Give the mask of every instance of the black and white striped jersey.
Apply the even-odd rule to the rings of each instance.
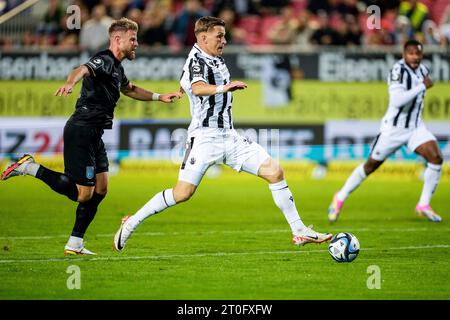
[[[386,113],[382,120],[382,128],[388,129],[393,127],[410,129],[418,127],[422,122],[422,113],[426,88],[423,82],[424,78],[429,75],[429,69],[421,63],[416,70],[411,69],[402,58],[395,64],[391,70],[388,78],[389,92],[389,105]]]
[[[183,69],[183,72],[180,81],[181,86],[188,96],[190,101],[190,108],[192,119],[191,123],[189,127],[189,131],[199,127],[222,128],[233,129],[232,112],[232,93],[230,92],[206,96],[197,96],[192,93],[192,84],[196,82],[201,81],[213,85],[224,85],[230,82],[230,74],[223,58],[219,56],[215,57],[209,55],[202,50],[196,43],[190,52]]]

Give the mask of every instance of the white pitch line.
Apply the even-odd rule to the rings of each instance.
[[[215,252],[209,253],[187,254],[160,255],[148,256],[134,256],[100,257],[70,258],[31,259],[14,259],[0,260],[0,264],[17,263],[36,263],[59,262],[67,262],[84,261],[88,262],[95,261],[116,261],[139,260],[153,260],[179,258],[194,258],[222,256],[235,256],[256,255],[279,254],[293,254],[310,253],[327,252],[326,248],[321,250],[313,250],[303,251],[299,250],[283,251],[266,251],[244,252]],[[435,248],[450,248],[450,245],[444,244],[439,245],[419,246],[392,247],[390,248],[369,248],[359,249],[362,251],[375,251],[404,250],[437,249]]]
[[[137,233],[133,236],[166,236],[189,235],[227,234],[241,234],[245,233],[260,234],[283,233],[289,233],[289,229],[274,229],[270,230],[218,230],[202,231],[180,232],[155,232]],[[380,229],[374,228],[342,228],[338,229],[334,228],[323,228],[327,231],[334,233],[343,232],[416,232],[433,231],[428,228],[384,228]],[[0,240],[41,240],[63,238],[68,238],[68,234],[62,235],[37,236],[4,236],[0,237]],[[98,237],[102,238],[105,237],[113,237],[115,234],[98,234],[90,236],[91,239]],[[450,228],[443,228],[438,230],[440,231],[449,232]]]

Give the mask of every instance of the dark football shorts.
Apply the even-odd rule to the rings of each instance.
[[[94,186],[96,181],[96,174],[104,172],[108,172],[109,165],[107,155],[104,144],[102,140],[103,128],[82,126],[66,123],[63,136],[64,142],[64,158],[65,174],[77,184],[85,186]]]

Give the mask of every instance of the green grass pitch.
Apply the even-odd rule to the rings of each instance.
[[[131,238],[122,254],[112,251],[112,239],[123,215],[137,210],[157,192],[174,184],[178,173],[121,174],[111,177],[109,193],[86,235],[87,248],[99,254],[94,257],[64,257],[63,249],[73,224],[75,205],[64,197],[54,193],[40,181],[27,177],[16,178],[0,183],[0,299],[295,299],[450,299],[450,250],[449,181],[442,181],[431,203],[443,217],[443,223],[431,223],[415,215],[413,210],[422,186],[421,182],[367,180],[347,201],[340,221],[331,227],[326,221],[326,210],[332,195],[344,181],[328,179],[318,181],[286,175],[302,218],[306,224],[313,224],[315,229],[334,233],[345,231],[355,234],[360,241],[362,249],[358,258],[352,263],[340,264],[333,261],[327,251],[327,245],[309,245],[299,248],[292,245],[290,230],[282,214],[275,206],[266,183],[258,178],[225,170],[218,179],[205,178],[193,198],[188,202],[169,209],[145,221]],[[78,266],[80,270],[81,288],[70,290],[67,286],[69,266]],[[371,275],[369,266],[379,266],[381,281],[381,289],[369,289],[367,283]]]

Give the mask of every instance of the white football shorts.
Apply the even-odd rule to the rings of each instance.
[[[179,180],[187,182],[197,186],[210,166],[216,164],[224,164],[239,172],[242,171],[257,175],[260,167],[264,161],[270,157],[266,150],[257,143],[249,140],[249,139],[240,135],[233,129],[209,128],[197,128],[188,137],[184,159],[179,172]]]
[[[415,152],[416,148],[428,141],[437,141],[436,137],[423,125],[418,126],[420,127],[409,129],[393,127],[382,131],[376,138],[372,146],[370,157],[378,161],[383,161],[390,155],[399,149],[401,146],[406,145],[411,152]]]

